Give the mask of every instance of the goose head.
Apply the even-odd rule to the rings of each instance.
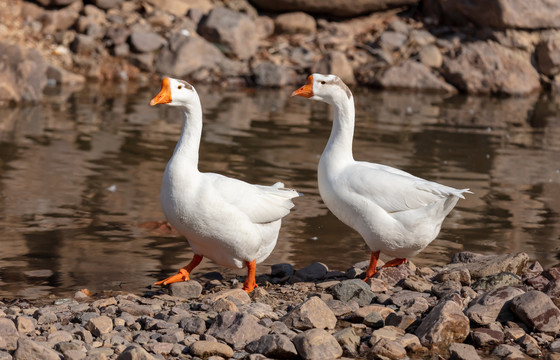
[[[334,75],[312,74],[307,79],[307,83],[303,86],[293,92],[291,96],[300,96],[314,100],[318,100],[331,104],[337,103],[340,99],[352,99],[352,93],[343,81],[338,76]]]
[[[173,106],[179,106],[188,107],[189,105],[196,104],[199,100],[197,93],[193,86],[186,81],[170,78],[164,78],[161,83],[161,91],[150,101],[150,105],[153,106],[159,104],[167,104]]]

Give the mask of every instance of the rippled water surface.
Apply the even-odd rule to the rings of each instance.
[[[142,228],[144,222],[163,220],[158,198],[161,176],[181,130],[181,116],[177,109],[162,106],[153,108],[147,104],[159,89],[156,84],[151,88],[89,88],[69,95],[52,90],[43,105],[0,109],[0,297],[40,297],[51,294],[68,295],[78,289],[143,291],[148,284],[173,274],[193,256],[184,238]],[[461,201],[445,222],[439,237],[412,261],[421,265],[444,264],[456,251],[467,250],[491,254],[524,251],[547,267],[560,264],[560,99],[538,98],[504,99],[375,92],[365,89],[355,89],[357,116],[354,158],[386,164],[455,187],[468,187],[475,193]],[[319,260],[331,268],[344,270],[357,261],[369,259],[369,253],[359,235],[338,221],[324,206],[317,191],[316,166],[331,129],[330,110],[328,105],[288,96],[293,89],[269,90],[226,90],[199,88],[205,119],[200,155],[200,170],[217,172],[254,183],[271,184],[279,180],[305,194],[283,223],[277,248],[257,272],[269,272],[269,265],[287,261],[298,268]],[[232,272],[205,260],[194,275],[210,271]]]

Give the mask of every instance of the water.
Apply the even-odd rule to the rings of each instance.
[[[139,227],[146,221],[164,220],[158,203],[161,176],[181,130],[181,116],[177,109],[163,106],[151,107],[147,104],[159,89],[156,83],[148,88],[93,87],[71,94],[52,89],[44,105],[0,109],[0,296],[37,298],[49,295],[66,296],[83,287],[92,291],[115,290],[142,292],[147,286],[174,273],[191,259],[192,253],[183,238]],[[462,200],[446,220],[438,238],[412,261],[420,265],[445,264],[453,253],[464,250],[495,254],[524,251],[547,267],[560,264],[560,100],[538,97],[503,99],[378,92],[356,88],[357,117],[354,158],[386,164],[458,188],[468,187],[475,193]],[[199,88],[204,110],[205,122],[200,155],[200,170],[217,172],[254,183],[271,184],[279,180],[305,194],[284,222],[277,247],[268,260],[257,268],[258,273],[268,272],[270,264],[288,262],[299,268],[317,260],[326,263],[330,268],[344,270],[357,261],[369,259],[369,253],[359,235],[338,221],[324,206],[317,191],[316,166],[331,129],[330,110],[326,104],[290,97],[291,90],[222,90],[214,88]],[[205,259],[194,275],[214,270],[241,275],[243,271],[226,270]]]

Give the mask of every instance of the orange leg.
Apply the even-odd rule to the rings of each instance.
[[[186,266],[180,269],[178,273],[161,281],[155,283],[155,285],[167,285],[172,283],[184,281],[188,281],[190,272],[197,266],[199,265],[203,258],[201,255],[195,254],[193,258],[190,263]]]
[[[370,262],[368,267],[366,271],[366,276],[363,281],[366,281],[374,275],[377,271],[377,263],[379,258],[380,252],[380,251],[375,252],[371,252]]]
[[[243,290],[244,290],[248,293],[252,292],[256,286],[257,288],[258,286],[256,283],[255,277],[256,267],[256,259],[254,260],[246,263],[248,270],[248,274],[246,280],[244,281]]]
[[[386,263],[381,267],[383,268],[392,267],[400,265],[406,263],[406,258],[400,258],[402,259],[397,258],[392,260],[391,260]]]

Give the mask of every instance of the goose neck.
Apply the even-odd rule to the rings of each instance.
[[[353,96],[349,98],[340,98],[333,102],[333,109],[334,113],[332,130],[326,147],[323,155],[329,155],[329,157],[338,162],[349,161],[353,161],[352,146],[354,130],[355,114]]]
[[[181,166],[191,168],[197,171],[198,167],[199,150],[202,130],[202,111],[200,103],[196,104],[191,104],[183,108],[183,122],[181,135],[176,145],[173,155],[174,160],[179,161]]]

